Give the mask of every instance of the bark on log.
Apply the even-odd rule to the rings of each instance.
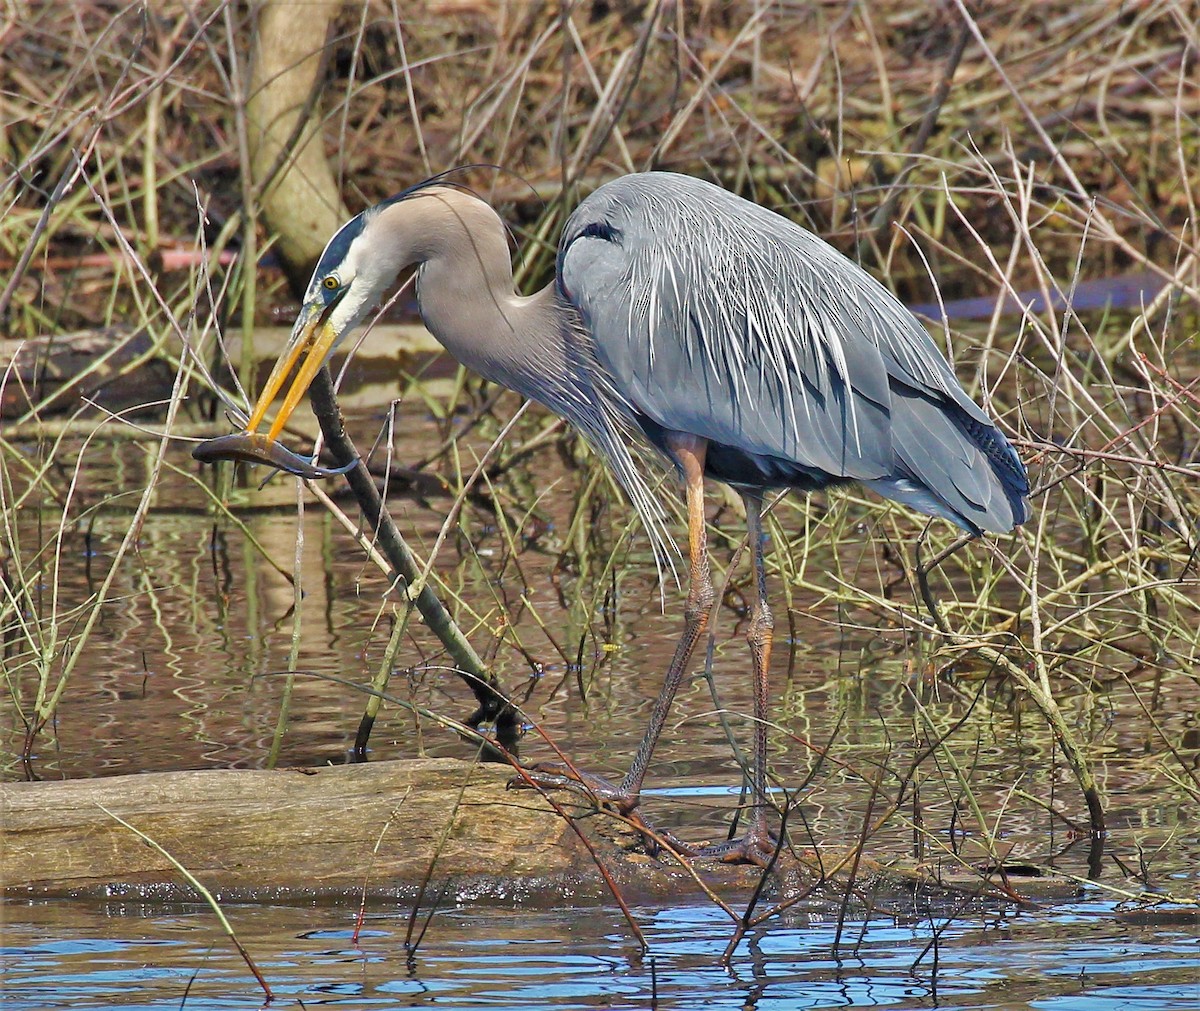
[[[425,903],[489,899],[547,901],[606,899],[611,895],[597,861],[629,902],[705,898],[691,874],[667,858],[654,859],[629,849],[637,837],[606,816],[575,817],[596,855],[537,791],[507,791],[510,769],[446,758],[304,769],[183,771],[75,781],[0,784],[0,890],[7,898],[68,897],[197,902],[198,895],[171,861],[113,818],[115,814],[161,846],[222,901],[397,900],[410,899],[425,885]],[[1014,891],[1045,899],[1076,895],[1079,884],[1015,867],[980,876],[961,867],[906,867],[894,861],[884,866],[862,855],[854,888],[881,908],[891,899],[910,903],[913,891],[1013,897]],[[758,868],[705,863],[695,866],[707,886],[735,904],[758,884]],[[811,856],[781,858],[768,892],[780,897],[807,891],[819,880],[819,861]],[[823,857],[825,868],[843,867],[831,880],[837,897],[846,889],[844,856],[830,849]],[[572,793],[556,792],[554,800],[575,815],[593,815]]]
[[[596,894],[607,891],[589,853],[569,826],[537,792],[505,790],[512,770],[448,759],[302,769],[190,771],[59,782],[0,784],[0,886],[9,897],[54,895],[194,899],[195,894],[169,860],[111,817],[115,813],[164,848],[222,900],[291,900],[344,897],[409,897],[432,870],[430,896],[449,883],[451,896]],[[609,818],[588,818],[589,836],[616,877],[638,895],[679,891],[682,872],[658,861],[627,854],[615,840],[595,831],[596,823],[614,824]]]

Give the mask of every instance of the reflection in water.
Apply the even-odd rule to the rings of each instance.
[[[748,938],[726,971],[717,965],[730,926],[725,916],[710,907],[687,906],[634,910],[644,926],[651,952],[639,958],[615,910],[449,909],[437,914],[422,946],[409,962],[402,955],[408,909],[374,909],[355,945],[352,908],[232,907],[227,913],[279,998],[278,1006],[493,1008],[504,1009],[649,1008],[654,994],[659,1008],[773,1011],[822,1007],[1144,1009],[1200,1007],[1200,952],[1193,932],[1124,924],[1109,903],[1083,902],[1053,910],[976,909],[947,919],[944,910],[917,908],[845,924],[842,947],[833,953],[836,911],[813,907]],[[259,1007],[262,995],[241,961],[220,938],[206,910],[110,906],[65,911],[60,903],[27,906],[5,935],[5,1008],[33,1011],[111,1007],[131,1003],[146,1009]]]
[[[235,909],[235,926],[283,995],[347,1006],[646,1007],[656,986],[660,1007],[973,1006],[1147,1007],[1196,1000],[1196,923],[1167,928],[1119,922],[1109,906],[1082,904],[1032,912],[968,909],[955,915],[917,908],[844,925],[835,960],[836,913],[816,906],[747,938],[728,975],[715,965],[729,937],[729,922],[708,906],[641,910],[654,961],[636,961],[621,918],[605,909],[550,912],[464,908],[440,912],[408,975],[401,952],[408,910],[374,911],[359,949],[349,945],[350,909]],[[39,739],[32,770],[45,779],[169,769],[263,766],[276,739],[293,641],[293,559],[302,533],[300,634],[280,765],[344,762],[365,700],[354,688],[376,675],[399,604],[385,580],[327,512],[311,505],[297,518],[294,481],[275,477],[257,492],[258,472],[227,493],[235,519],[215,518],[203,476],[181,446],[87,649],[52,728]],[[1011,688],[961,660],[952,681],[926,677],[929,644],[881,614],[813,591],[793,577],[774,662],[773,770],[788,789],[804,782],[798,844],[837,848],[859,840],[876,769],[890,798],[906,776],[905,804],[867,844],[875,859],[1055,862],[1061,870],[1087,875],[1086,841],[1049,809],[1075,811],[1078,794],[1043,722]],[[536,443],[521,464],[482,482],[437,561],[460,621],[537,724],[585,769],[618,776],[627,768],[678,633],[677,615],[663,615],[652,563],[594,472],[565,465],[558,442]],[[108,1007],[130,988],[144,1007],[193,1006],[257,1007],[257,990],[203,911],[8,903],[5,909],[6,1008]],[[1196,685],[1183,677],[1160,681],[1149,666],[1120,685],[1064,683],[1063,706],[1095,757],[1111,803],[1105,884],[1196,889],[1200,860],[1187,792],[1162,774],[1139,702],[1148,702],[1163,736],[1195,751]],[[651,769],[645,805],[655,822],[693,839],[722,837],[740,776],[706,681],[685,685]],[[78,493],[86,521],[67,529],[59,588],[67,631],[105,573],[129,521],[127,490],[145,479],[143,450],[133,444],[88,447]],[[805,569],[850,583],[906,585],[888,535],[860,527],[833,552],[824,538],[798,536],[806,523],[828,522],[820,503],[783,512],[771,532],[780,544],[806,544],[802,558],[780,557],[785,575]],[[394,695],[460,718],[474,706],[432,639],[414,620],[391,677]],[[744,564],[726,592],[711,663],[722,709],[737,740],[747,742],[750,681],[743,641]],[[463,756],[460,740],[390,705],[373,731],[371,757]],[[410,400],[397,420],[397,458],[407,462],[437,451],[456,419],[429,419],[423,402]],[[431,550],[449,500],[392,495],[390,505],[419,554]],[[25,543],[45,543],[62,507],[49,500],[18,516]],[[20,778],[21,721],[4,695],[5,776]],[[446,463],[449,476],[471,470],[488,437],[482,424]],[[717,516],[735,539],[715,538],[720,582],[743,527],[724,505]],[[551,757],[532,733],[522,744],[526,758]],[[370,446],[379,424],[361,418],[357,442]],[[943,751],[930,751],[930,741],[954,730]]]

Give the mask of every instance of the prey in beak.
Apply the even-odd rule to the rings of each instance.
[[[244,432],[208,440],[195,447],[192,456],[203,462],[214,462],[225,459],[264,464],[295,475],[310,478],[328,477],[344,473],[352,467],[353,463],[341,468],[323,468],[278,443],[278,437],[338,341],[341,332],[329,318],[347,290],[345,286],[335,291],[326,286],[316,297],[307,300],[295,325],[287,345],[275,365],[252,410]],[[284,402],[264,436],[259,430],[270,407],[282,390]]]

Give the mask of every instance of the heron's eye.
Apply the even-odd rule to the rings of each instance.
[[[340,283],[338,279],[335,275],[330,275],[325,277],[322,283],[324,288],[331,291],[338,289],[340,287]]]

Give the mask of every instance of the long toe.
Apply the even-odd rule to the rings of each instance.
[[[571,766],[559,763],[539,763],[524,770],[524,774],[513,777],[508,784],[509,789],[567,789],[584,795],[598,804],[612,809],[624,816],[630,816],[637,808],[640,798],[601,776],[585,772]]]
[[[695,850],[692,856],[698,860],[715,860],[726,863],[737,864],[750,864],[765,868],[772,863],[782,843],[767,827],[764,819],[755,819],[751,824],[744,835],[736,839]]]
[[[643,848],[649,856],[659,856],[666,850],[687,858],[695,858],[699,851],[668,833],[657,830],[642,817],[639,810],[640,796],[602,777],[559,763],[539,763],[524,770],[524,774],[511,778],[507,784],[509,789],[569,790],[582,795],[596,805],[614,812],[640,835]]]

